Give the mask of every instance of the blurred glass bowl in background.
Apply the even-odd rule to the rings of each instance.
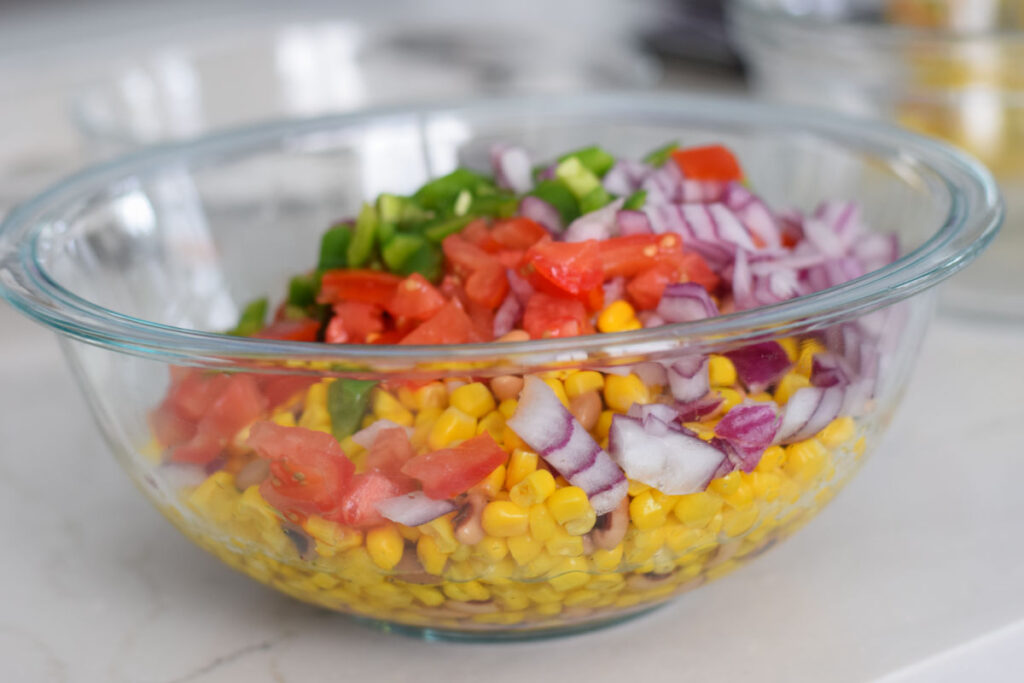
[[[729,15],[732,38],[744,56],[755,88],[766,97],[794,103],[831,107],[855,114],[888,118],[920,132],[946,139],[978,157],[996,174],[1007,203],[1007,228],[986,255],[945,290],[943,304],[959,312],[978,314],[996,318],[1024,320],[1024,60],[1024,7],[1019,3],[982,0],[967,2],[922,2],[908,0],[732,0]]]

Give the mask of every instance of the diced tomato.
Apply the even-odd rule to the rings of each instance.
[[[592,291],[600,287],[603,277],[603,273],[597,241],[592,240],[580,242],[564,242],[542,241],[530,248],[526,255],[525,273],[536,289],[556,295],[567,296],[586,300]]]
[[[165,402],[178,415],[184,418],[195,421],[200,419],[224,389],[228,381],[227,375],[195,369],[191,369],[186,372],[180,374],[178,381],[172,384]]]
[[[631,277],[658,264],[678,265],[683,255],[681,238],[677,235],[670,233],[659,235],[633,235],[608,239],[598,242],[604,278],[610,278],[618,276]]]
[[[446,303],[443,295],[428,281],[420,273],[414,273],[401,282],[387,307],[388,312],[395,316],[412,318],[418,320],[425,320],[435,314]]]
[[[335,303],[341,301],[360,302],[385,307],[390,301],[401,280],[398,276],[384,272],[365,269],[338,269],[326,271],[322,276],[320,291],[317,298],[320,303]]]
[[[330,434],[298,427],[285,427],[264,420],[253,425],[247,442],[261,457],[270,461],[270,475],[260,486],[260,493],[270,502],[283,512],[300,512],[308,514],[330,510],[338,505],[354,474],[354,464],[345,456],[337,442]]]
[[[276,320],[253,336],[257,338],[280,340],[315,342],[320,328],[320,322],[309,318],[301,318],[297,319],[284,319]]]
[[[672,266],[664,265],[657,265],[644,271],[632,279],[627,285],[626,290],[635,307],[639,310],[651,310],[656,308],[667,285],[678,279],[678,270]]]
[[[444,306],[431,318],[421,324],[414,330],[403,338],[399,343],[404,345],[415,344],[449,344],[473,342],[482,340],[471,319],[457,302],[451,301]]]
[[[201,465],[206,465],[214,461],[224,451],[224,443],[211,433],[203,432],[197,430],[194,436],[190,440],[175,447],[170,452],[170,461],[178,463],[185,463]]]
[[[489,253],[497,252],[501,247],[501,244],[493,238],[491,232],[485,219],[477,219],[470,222],[458,235],[465,240]]]
[[[588,334],[593,331],[589,323],[586,307],[578,300],[556,297],[537,292],[528,300],[523,319],[524,330],[534,339],[556,337],[566,337]]]
[[[170,405],[165,401],[159,408],[150,414],[149,423],[158,442],[165,447],[173,447],[189,441],[194,437],[197,429],[196,422],[185,418],[176,413]]]
[[[525,217],[515,217],[497,221],[491,231],[491,238],[506,249],[521,250],[527,249],[543,238],[548,236],[547,230],[537,222]]]
[[[398,344],[409,332],[405,330],[393,329],[395,330],[389,330],[379,333],[369,335],[366,341],[369,344],[381,345],[394,344]]]
[[[266,398],[270,409],[275,408],[319,381],[317,377],[298,375],[261,375],[256,377],[263,394]]]
[[[681,277],[686,281],[695,282],[701,285],[710,292],[716,291],[720,283],[720,278],[711,268],[702,256],[693,252],[685,252],[680,267]]]
[[[386,521],[376,508],[377,502],[410,492],[412,489],[405,487],[377,470],[355,475],[338,506],[324,515],[327,518],[352,527],[368,527],[382,524]]]
[[[501,250],[494,255],[504,268],[516,270],[523,266],[525,251],[521,250]]]
[[[479,341],[488,341],[493,339],[494,321],[495,311],[491,309],[469,301],[465,308],[466,313],[470,319],[477,337]]]
[[[236,374],[231,376],[223,391],[211,405],[209,409],[199,422],[199,431],[213,434],[226,440],[231,438],[244,427],[260,417],[267,407],[267,399],[262,393],[258,384],[252,376],[247,374]]]
[[[401,472],[402,466],[415,455],[405,429],[396,427],[382,430],[376,437],[365,458],[365,465],[367,470],[375,470],[385,474],[404,488],[416,489],[414,482]]]
[[[500,265],[496,258],[480,247],[469,242],[459,234],[451,234],[442,241],[442,248],[445,256],[457,274],[467,277],[480,268]]]
[[[368,335],[384,331],[383,310],[379,306],[363,302],[353,301],[342,301],[333,305],[332,309],[333,315],[325,331],[325,342],[330,343],[364,343]]]
[[[741,167],[734,155],[725,147],[721,145],[709,145],[709,146],[681,149],[677,149],[671,152],[671,156],[681,170],[685,178],[693,180],[727,182],[735,180],[742,180],[743,174]]]
[[[451,448],[438,450],[417,456],[408,461],[402,468],[403,473],[421,482],[425,494],[432,499],[446,499],[463,492],[480,482],[497,467],[505,462],[507,454],[487,432]]]
[[[465,289],[469,300],[491,310],[495,309],[500,305],[508,291],[509,286],[505,268],[499,264],[495,263],[480,267],[471,274],[467,280]]]

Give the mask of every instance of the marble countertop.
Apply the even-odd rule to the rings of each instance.
[[[745,568],[684,597],[645,618],[587,635],[532,643],[493,645],[429,643],[373,631],[339,616],[304,606],[238,575],[184,539],[138,493],[110,457],[61,358],[55,336],[0,305],[0,535],[7,549],[0,557],[0,678],[6,681],[135,683],[304,682],[313,680],[458,681],[483,672],[494,683],[559,680],[683,680],[846,681],[885,680],[889,683],[960,679],[955,675],[987,664],[993,681],[1009,675],[1024,636],[1024,553],[1019,542],[1024,496],[1020,496],[1020,448],[1024,440],[1024,405],[1016,391],[1024,372],[1024,331],[939,318],[931,330],[903,406],[883,446],[833,504],[799,534]]]

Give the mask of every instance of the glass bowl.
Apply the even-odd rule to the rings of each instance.
[[[1003,215],[995,184],[982,166],[944,145],[892,128],[812,111],[745,102],[650,94],[495,100],[460,106],[389,109],[270,124],[152,149],[82,172],[13,211],[0,230],[0,287],[13,306],[59,333],[63,350],[110,447],[135,484],[188,538],[247,575],[304,601],[428,637],[503,638],[530,637],[590,628],[649,609],[736,568],[795,531],[825,505],[876,447],[903,393],[933,307],[933,286],[970,262],[993,236]],[[752,184],[774,205],[809,209],[825,198],[857,200],[869,225],[898,233],[905,254],[891,265],[836,287],[771,306],[695,322],[612,334],[458,346],[359,346],[263,340],[217,335],[234,323],[243,300],[283,290],[290,274],[306,270],[324,228],[380,191],[405,192],[459,164],[486,165],[488,146],[499,140],[525,145],[540,159],[591,142],[634,157],[668,139],[724,142],[737,152]],[[603,444],[612,415],[665,396],[663,364],[709,354],[711,395],[730,405],[743,398],[784,402],[802,386],[820,353],[842,356],[851,374],[840,416],[800,441],[766,449],[750,471],[721,469],[705,490],[673,496],[632,481],[622,503],[602,514],[558,477],[552,494],[545,464],[507,425],[525,376],[539,376],[568,400],[590,391],[598,411],[579,421]],[[417,449],[438,448],[487,430],[507,453],[506,461],[454,503],[456,509],[420,526],[279,511],[261,495],[268,469],[244,444],[253,415],[331,433],[339,424],[366,426],[386,418],[409,428]],[[738,385],[731,354],[765,350],[784,355],[786,375],[759,389]],[[226,426],[202,465],[168,461],[166,446],[189,438],[203,421]],[[688,425],[707,438],[717,416],[713,412]],[[353,461],[365,456],[351,436],[340,440]],[[468,406],[453,391],[479,381]]]
[[[1024,321],[1024,75],[1024,14],[1013,16],[1014,3],[954,3],[883,0],[732,0],[728,17],[734,42],[744,56],[755,88],[764,96],[788,103],[829,107],[852,114],[886,118],[914,130],[947,140],[976,156],[991,169],[1000,184],[1007,203],[1008,223],[996,244],[982,260],[947,288],[941,303],[952,310],[1006,320]]]

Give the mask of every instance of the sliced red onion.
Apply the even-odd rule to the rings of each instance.
[[[652,311],[642,311],[637,314],[638,318],[645,328],[657,327],[666,324],[666,321],[658,315]]]
[[[730,264],[734,261],[737,250],[735,245],[716,242],[711,242],[700,240],[690,240],[685,243],[685,247],[701,256],[715,271],[721,272]]]
[[[618,212],[616,216],[619,234],[624,236],[642,234],[652,234],[652,230],[650,222],[646,214],[642,211],[622,209]]]
[[[797,390],[786,404],[781,425],[775,439],[777,443],[787,444],[807,439],[818,433],[838,416],[844,404],[845,392],[841,387],[820,388],[816,387],[806,387]]]
[[[728,442],[722,439],[715,437],[710,440],[709,444],[720,450],[725,456],[719,467],[712,475],[712,479],[717,479],[730,473],[736,469],[739,458]]]
[[[598,516],[616,509],[626,494],[628,484],[621,470],[586,430],[561,403],[550,387],[537,377],[527,375],[516,412],[507,422],[508,426],[574,486],[578,486],[586,492]]]
[[[681,403],[689,403],[703,398],[710,391],[709,368],[709,362],[707,356],[685,356],[675,360],[668,368],[668,379],[671,392],[674,398]]]
[[[556,178],[556,174],[558,163],[554,163],[543,169],[537,173],[537,181],[549,180],[553,180]]]
[[[898,236],[894,234],[885,235],[873,233],[861,236],[852,247],[852,255],[858,259],[866,272],[871,272],[891,263],[897,259],[900,253]]]
[[[642,183],[653,170],[650,166],[641,162],[623,159],[616,162],[603,178],[602,183],[605,189],[612,194],[626,196],[636,192],[640,187]]]
[[[527,152],[521,147],[502,144],[498,144],[491,147],[491,161],[497,183],[501,187],[520,193],[528,191],[532,186],[531,163]]]
[[[772,403],[745,402],[731,408],[715,427],[715,434],[728,442],[733,448],[738,459],[737,466],[744,471],[748,472],[754,469],[765,449],[772,444],[781,424],[776,404]]]
[[[724,354],[734,363],[739,378],[751,393],[756,393],[762,391],[777,381],[792,366],[789,358],[782,346],[777,341],[768,341],[751,344]]]
[[[557,209],[550,203],[536,196],[528,195],[522,198],[519,205],[519,213],[523,216],[537,222],[554,235],[560,234],[564,230],[564,226],[561,215]]]
[[[677,404],[675,408],[679,413],[679,420],[682,422],[691,422],[700,420],[713,413],[721,406],[724,401],[720,396],[710,393],[695,401]]]
[[[738,310],[744,310],[755,307],[757,303],[753,295],[753,277],[749,267],[746,251],[739,249],[736,253],[732,275],[732,293],[735,305]]]
[[[803,223],[803,229],[805,238],[822,253],[829,257],[834,258],[842,256],[845,251],[845,246],[839,236],[833,231],[831,227],[822,221],[814,218],[806,218]]]
[[[403,495],[379,501],[375,505],[379,513],[390,520],[406,526],[413,527],[428,523],[456,509],[455,503],[449,500],[434,500],[429,498],[421,490]]]
[[[725,458],[724,453],[696,436],[656,426],[647,429],[640,420],[623,415],[616,415],[613,419],[609,437],[609,448],[613,458],[625,471],[629,478],[651,486],[669,495],[681,495],[704,490]]]
[[[372,447],[378,435],[384,430],[396,428],[405,431],[406,435],[411,437],[413,430],[408,427],[404,427],[388,419],[381,419],[374,422],[367,427],[353,434],[352,437],[353,441],[368,450]]]
[[[627,410],[627,416],[637,419],[645,424],[652,419],[656,419],[671,427],[674,425],[678,426],[679,413],[678,409],[670,405],[659,403],[653,403],[644,405],[638,404],[634,404]]]
[[[647,192],[646,203],[650,204],[677,203],[682,201],[683,185],[683,176],[677,164],[673,163],[666,163],[651,172],[642,182],[640,188]]]
[[[814,214],[814,218],[828,226],[845,247],[851,245],[855,239],[863,232],[863,226],[860,220],[860,210],[858,205],[851,201],[827,201],[818,206]]]
[[[717,306],[703,286],[693,282],[686,283],[675,283],[667,285],[656,309],[656,313],[668,322],[676,323],[693,321],[713,317],[719,314]]]
[[[603,240],[616,236],[618,232],[617,213],[621,208],[625,200],[620,198],[599,209],[583,215],[572,222],[564,233],[564,240],[568,242],[578,242],[590,239]]]
[[[534,289],[527,280],[522,277],[512,269],[507,269],[506,273],[509,284],[510,291],[514,294],[517,300],[524,306],[534,293]]]
[[[721,201],[737,215],[751,233],[757,236],[766,247],[778,247],[781,243],[781,233],[777,220],[765,203],[740,182],[733,181],[727,185],[722,194]]]
[[[664,365],[656,362],[642,362],[632,366],[632,371],[645,386],[664,386],[668,384],[667,371]]]
[[[812,360],[812,369],[810,380],[813,386],[824,388],[849,384],[850,378],[842,360],[830,352],[815,354]]]
[[[495,339],[503,336],[515,328],[522,315],[524,308],[514,293],[510,291],[495,313],[493,321],[493,332]]]
[[[680,201],[687,203],[709,203],[721,201],[726,188],[726,183],[715,181],[704,181],[684,179],[681,184],[679,192]]]
[[[625,294],[626,281],[624,277],[620,276],[609,279],[603,286],[603,291],[604,305],[606,306],[615,301],[622,299]]]

